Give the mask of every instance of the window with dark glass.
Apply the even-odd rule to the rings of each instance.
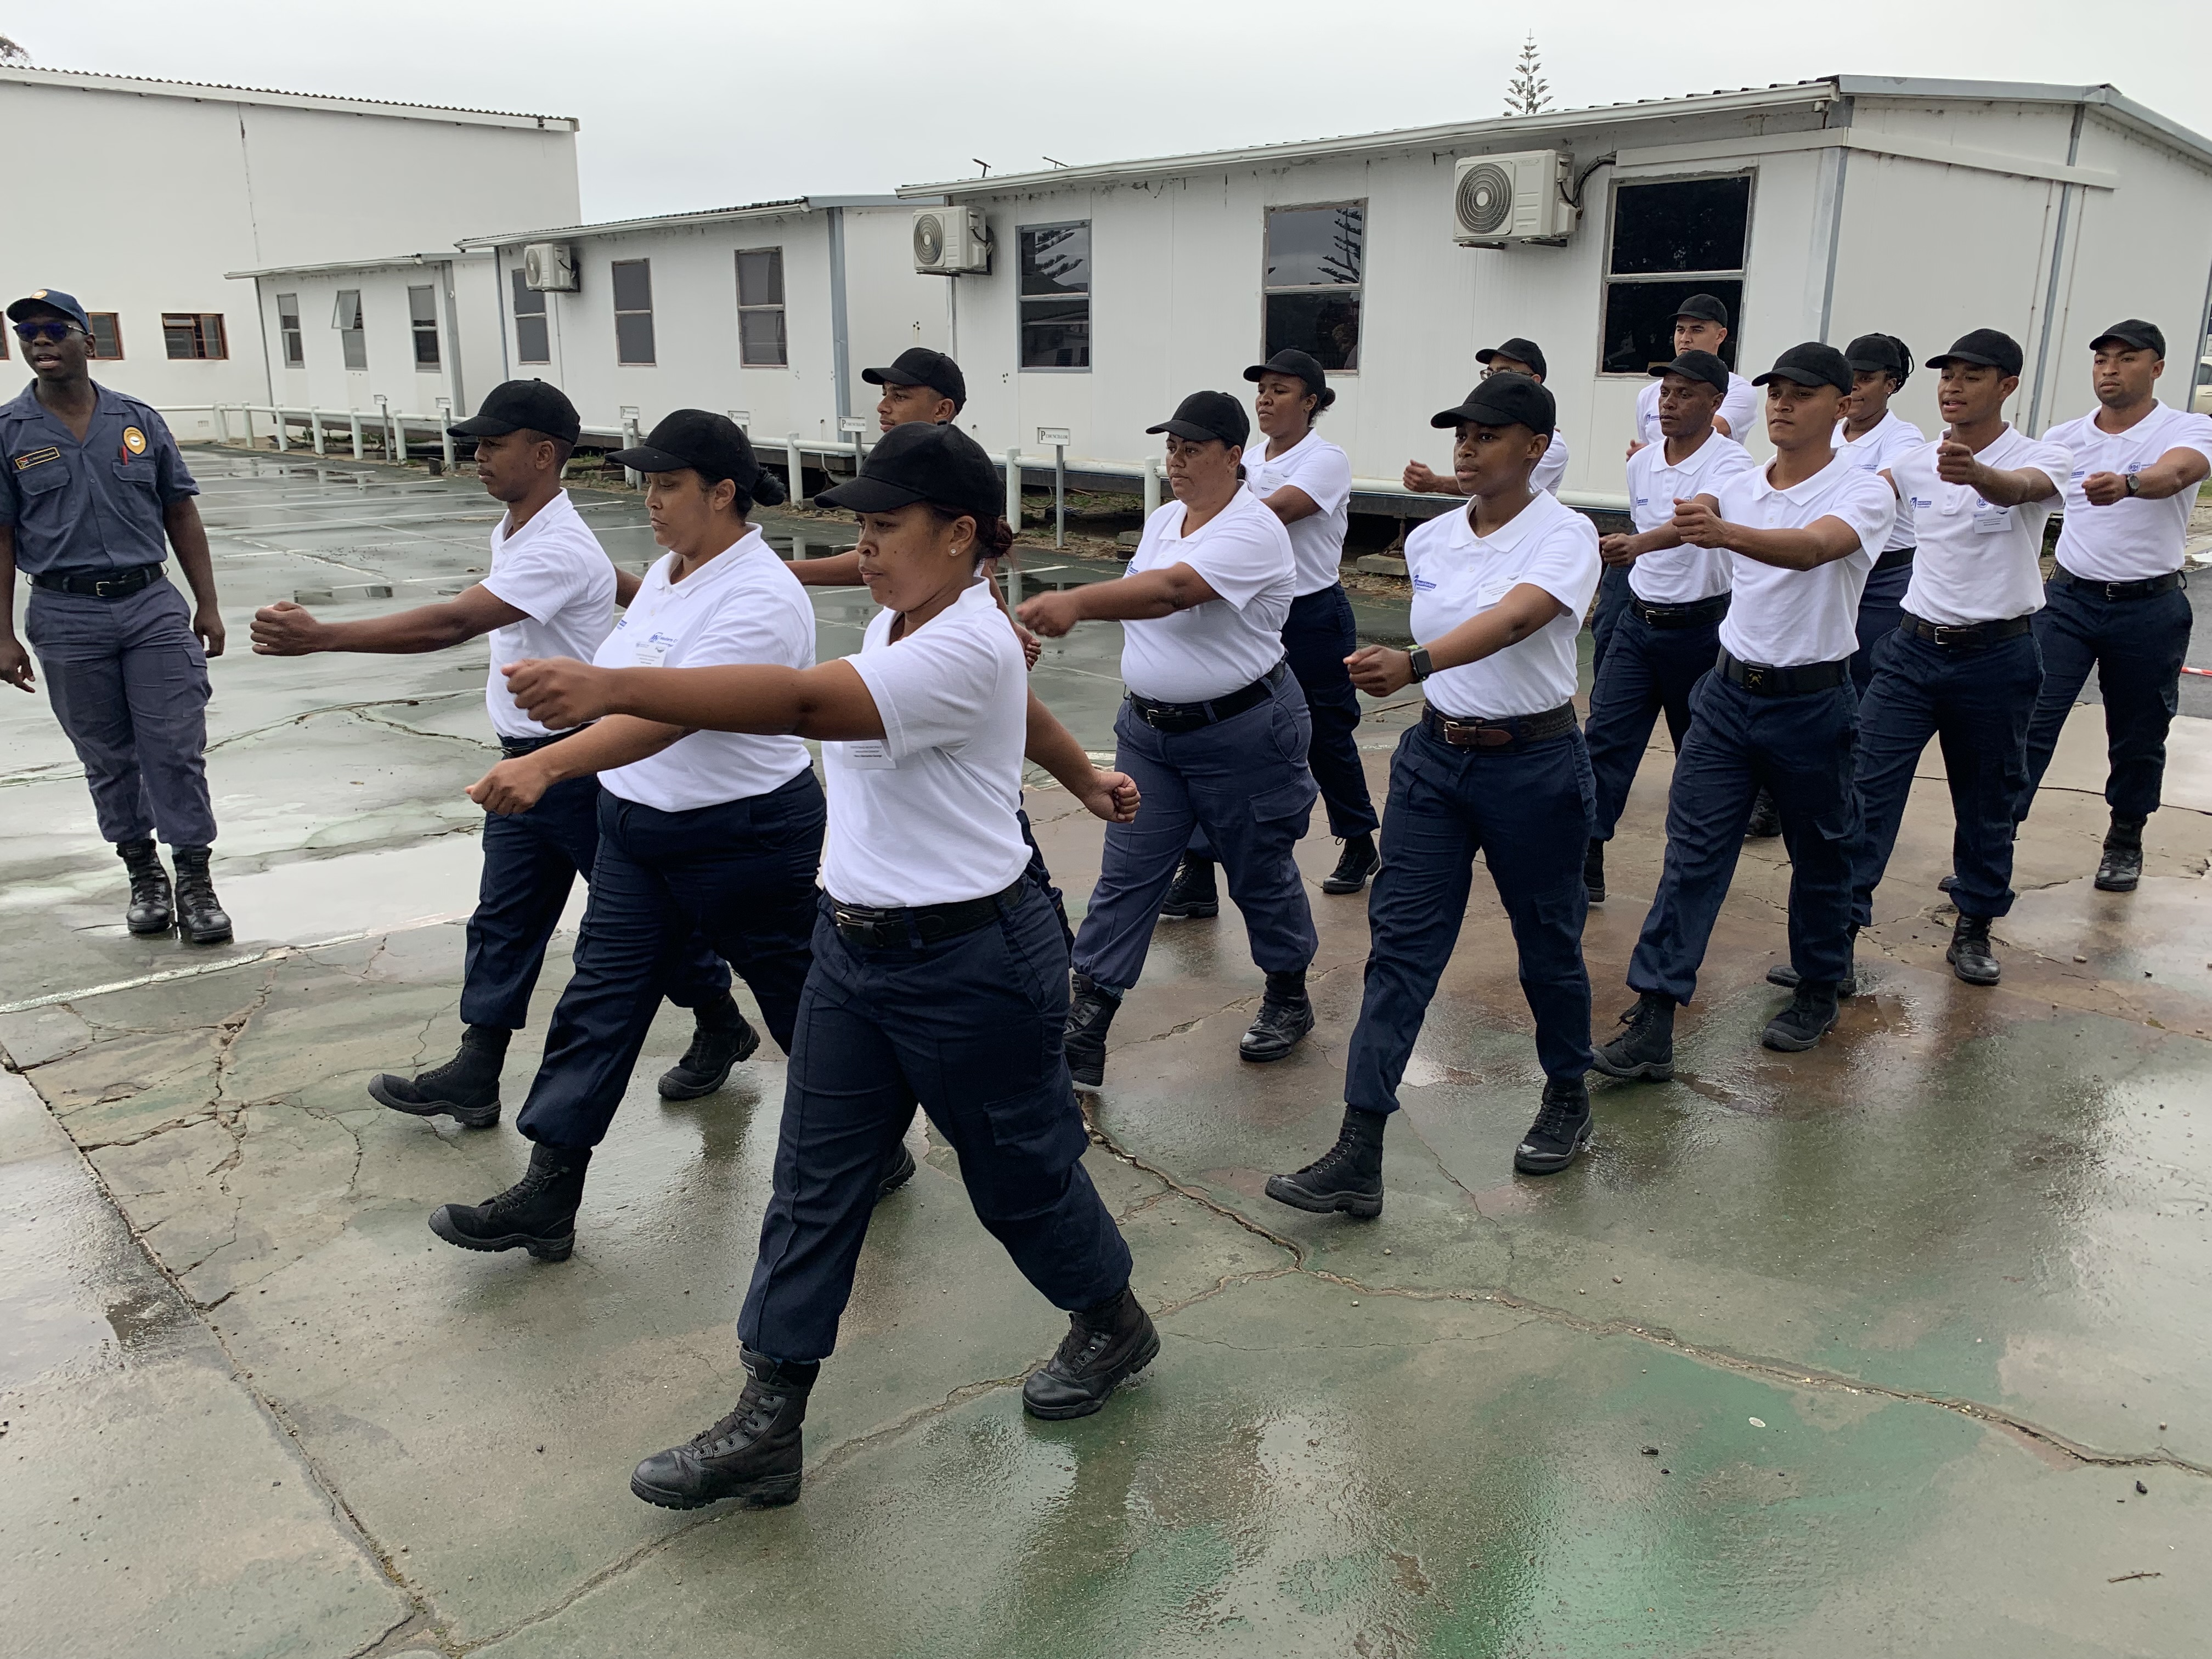
[[[418,370],[436,370],[441,362],[434,285],[410,286],[408,295],[415,362]]]
[[[1089,221],[1024,227],[1018,229],[1020,367],[1025,369],[1087,369],[1091,365],[1091,230]]]
[[[1359,322],[1364,269],[1364,203],[1354,202],[1304,207],[1269,209],[1267,216],[1263,287],[1264,326],[1262,356],[1286,348],[1308,352],[1330,371],[1356,372],[1358,366]]]
[[[1673,360],[1674,311],[1691,295],[1711,294],[1728,307],[1732,327],[1719,355],[1735,367],[1747,252],[1752,179],[1747,174],[1716,178],[1623,183],[1614,188],[1607,283],[1601,371],[1642,376],[1650,367]]]
[[[550,364],[550,337],[544,292],[529,288],[524,270],[517,269],[512,272],[513,308],[518,361],[525,364]]]
[[[88,318],[91,326],[92,356],[101,361],[120,361],[124,356],[118,313],[89,313]]]
[[[655,362],[650,264],[647,258],[612,262],[611,275],[618,364],[649,366]]]
[[[350,371],[366,370],[367,367],[363,311],[360,290],[338,290],[336,296],[332,326],[340,332],[344,368]]]
[[[775,247],[738,251],[735,253],[741,365],[748,367],[787,367],[787,359],[782,249]]]
[[[276,297],[284,362],[289,368],[299,368],[304,366],[304,342],[298,295],[280,294]]]
[[[172,360],[222,360],[227,358],[227,341],[221,313],[163,313],[162,323],[167,357]]]

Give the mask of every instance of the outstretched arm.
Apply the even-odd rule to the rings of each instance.
[[[465,792],[489,811],[504,815],[529,811],[554,783],[634,763],[665,749],[688,734],[682,727],[617,717],[599,720],[591,729],[520,757],[501,761]]]
[[[1677,504],[1672,527],[1681,541],[1702,547],[1725,549],[1766,564],[1787,569],[1809,570],[1848,556],[1860,548],[1860,533],[1839,517],[1824,517],[1808,526],[1796,529],[1756,529],[1721,520],[1716,497],[1703,495]]]
[[[285,600],[258,611],[251,626],[255,654],[296,657],[326,652],[408,654],[437,651],[527,619],[527,616],[478,583],[451,600],[370,619],[337,623],[321,623],[302,606]]]
[[[618,714],[688,731],[702,729],[837,740],[881,738],[885,733],[882,718],[868,687],[848,659],[804,670],[754,664],[690,668],[598,668],[564,658],[520,661],[504,668],[512,696],[530,717],[556,730]]]
[[[1036,596],[1019,606],[1018,620],[1037,633],[1050,638],[1064,635],[1078,621],[1100,619],[1157,619],[1221,597],[1189,564],[1181,564]]]

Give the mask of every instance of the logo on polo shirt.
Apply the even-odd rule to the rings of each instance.
[[[128,426],[123,430],[122,440],[125,447],[133,455],[143,454],[147,447],[147,439],[142,430],[135,426]]]

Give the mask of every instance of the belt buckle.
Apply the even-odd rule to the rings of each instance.
[[[1747,691],[1763,692],[1768,690],[1770,672],[1764,665],[1742,665],[1742,686]]]
[[[93,585],[93,597],[105,598],[122,596],[120,592],[110,592],[111,586],[119,586],[119,579],[101,578],[96,580]]]
[[[2122,596],[2118,591],[2122,586],[2132,585],[2115,582],[2107,580],[2100,585],[2103,590],[2103,597],[2109,602],[2118,603]]]
[[[1976,625],[1952,625],[1936,624],[1935,642],[1941,646],[1972,644],[1979,638]]]

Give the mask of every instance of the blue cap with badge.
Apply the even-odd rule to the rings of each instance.
[[[76,324],[89,336],[91,329],[88,315],[74,296],[58,290],[40,289],[10,303],[7,308],[7,315],[10,321],[21,322],[40,309],[51,309]]]

